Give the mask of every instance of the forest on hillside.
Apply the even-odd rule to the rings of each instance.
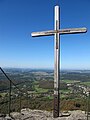
[[[47,70],[25,70],[13,70],[9,69],[11,70],[6,70],[6,73],[16,86],[15,87],[12,83],[11,86],[11,111],[20,111],[21,108],[25,108],[29,107],[31,109],[38,109],[52,111],[53,109],[53,98],[54,86],[54,82],[53,71]],[[85,71],[75,71],[77,72],[71,71],[62,71],[60,75],[61,79],[60,80],[60,108],[62,111],[75,110],[82,110],[86,111],[87,109],[88,102],[88,98],[85,92],[82,88],[86,89],[89,88],[90,88],[90,73]],[[0,71],[0,113],[8,113],[9,99],[9,87],[10,83]],[[69,84],[70,86],[67,85]],[[80,88],[78,87],[81,86]],[[20,89],[17,89],[18,88]],[[90,100],[89,101],[90,103]]]

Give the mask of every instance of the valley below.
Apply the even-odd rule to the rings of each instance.
[[[47,111],[48,115],[50,112],[51,118],[52,116],[53,106],[53,102],[54,82],[54,75],[53,70],[42,70],[22,69],[12,69],[8,68],[10,69],[4,69],[5,72],[11,80],[12,81],[11,86],[11,95],[10,92],[10,83],[1,71],[0,72],[0,114],[8,114],[10,111],[10,113],[21,112],[22,109],[26,110],[27,112],[31,112],[41,110],[41,113],[45,114],[44,113],[43,111]],[[60,95],[60,109],[61,113],[65,112],[68,113],[69,111],[70,115],[69,117],[78,114],[78,112],[79,112],[84,115],[84,116],[83,120],[86,119],[87,114],[84,113],[90,113],[90,98],[89,94],[90,90],[90,71],[88,70],[62,70],[60,74],[60,91],[59,89]],[[71,119],[63,119],[63,116],[62,119],[60,118],[57,119],[60,120],[73,120]],[[75,120],[80,120],[80,118],[76,117],[79,119],[72,119]],[[10,105],[10,109],[9,107]],[[76,114],[75,112],[76,110]]]

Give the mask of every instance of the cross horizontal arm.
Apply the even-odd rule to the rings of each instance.
[[[33,37],[46,36],[54,35],[55,33],[59,33],[61,35],[66,34],[70,34],[83,33],[87,32],[87,28],[83,27],[85,28],[71,28],[67,29],[55,30],[43,31],[39,32],[35,32],[31,33],[32,38]]]

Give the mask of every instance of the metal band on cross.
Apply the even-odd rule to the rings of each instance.
[[[60,93],[59,95],[60,86],[59,88],[60,84],[59,82],[60,80],[60,35],[66,34],[70,34],[83,33],[87,32],[87,29],[85,28],[74,28],[64,29],[60,29],[60,25],[59,10],[59,6],[55,6],[55,28],[56,29],[47,31],[35,32],[31,33],[32,37],[47,36],[54,35],[54,40],[55,44],[54,42],[55,46],[54,45],[55,56],[54,71],[54,105],[53,116],[54,118],[59,117],[59,110],[60,98]]]

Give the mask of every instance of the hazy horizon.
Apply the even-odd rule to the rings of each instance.
[[[38,70],[54,70],[54,68],[37,68],[25,67],[2,67],[0,68],[7,69],[25,69]],[[83,70],[90,70],[90,69],[86,69],[76,68],[62,68],[59,70],[78,70],[76,71]]]

